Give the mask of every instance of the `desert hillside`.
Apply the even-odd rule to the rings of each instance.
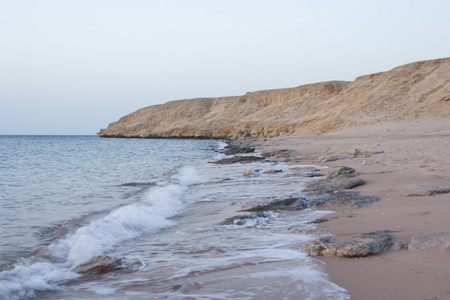
[[[397,67],[389,71],[358,77],[354,82],[334,81],[303,85],[299,87],[251,92],[241,96],[213,98],[203,98],[173,101],[160,105],[145,107],[120,119],[98,133],[102,137],[221,138],[230,139],[254,137],[269,137],[307,133],[321,133],[333,131],[341,128],[383,122],[406,120],[450,117],[450,58],[417,62]]]

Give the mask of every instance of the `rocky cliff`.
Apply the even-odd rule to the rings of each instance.
[[[145,107],[120,119],[98,133],[102,137],[180,138],[221,138],[230,139],[254,137],[270,137],[282,135],[309,133],[321,133],[364,124],[424,118],[450,118],[450,58],[417,62],[397,67],[389,71],[358,77],[354,82],[334,81],[303,85],[299,87],[251,92],[241,96],[214,98],[203,98],[173,101],[160,105]]]

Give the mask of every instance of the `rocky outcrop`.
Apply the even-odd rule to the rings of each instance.
[[[308,183],[303,191],[307,194],[307,208],[313,208],[339,210],[346,208],[356,208],[368,205],[374,202],[379,201],[379,197],[365,196],[356,191],[349,191],[349,189],[365,184],[364,180],[357,178],[358,174],[355,169],[347,167],[342,167],[330,173],[324,178]],[[346,257],[350,258],[355,257],[363,257],[378,254],[392,246],[391,241],[392,235],[386,231],[378,231],[369,233],[346,235],[321,237],[306,244],[303,249],[311,256],[331,256]]]
[[[263,172],[263,174],[273,174],[283,172],[281,169],[270,169],[268,170]]]
[[[392,121],[432,117],[440,117],[445,118],[450,116],[450,58],[445,58],[408,64],[388,71],[359,77],[354,82],[334,81],[310,84],[292,88],[251,92],[241,96],[214,98],[205,98],[175,101],[143,108],[120,119],[98,133],[102,137],[178,138],[216,138],[233,139],[255,137],[270,137],[295,134],[327,132],[342,128],[381,121]]]
[[[388,194],[392,196],[411,197],[431,196],[439,194],[450,193],[450,186],[435,185],[429,184],[412,184],[403,186],[389,192]]]
[[[266,212],[262,211],[261,211],[256,214],[246,215],[239,215],[228,218],[220,224],[225,225],[245,225],[249,220],[261,218],[266,218],[269,216]]]
[[[340,237],[343,240],[339,240],[334,237],[325,237],[306,243],[303,250],[313,257],[322,256],[332,256],[352,258],[369,256],[378,254],[391,247],[391,239],[392,237],[390,233],[385,231],[374,232],[359,234],[355,234],[350,236]]]
[[[347,151],[348,156],[349,155],[351,155],[355,157],[362,157],[364,158],[372,156],[374,154],[380,154],[385,152],[383,151],[370,151],[368,150],[362,151],[356,148],[352,148]]]
[[[347,167],[342,167],[337,170],[333,171],[323,178],[307,183],[302,191],[307,193],[308,199],[307,204],[308,208],[323,209],[331,209],[356,208],[368,205],[380,200],[378,197],[370,196],[365,196],[356,191],[349,191],[349,189],[366,184],[364,180],[356,177],[358,174],[355,169]]]
[[[246,209],[241,210],[238,212],[252,212],[255,214],[247,214],[234,216],[227,219],[221,225],[245,225],[248,220],[252,220],[262,218],[267,218],[271,216],[269,211],[296,211],[305,209],[307,204],[306,199],[302,197],[294,197],[280,200],[274,200],[264,204],[257,205],[253,207]]]
[[[263,157],[268,158],[273,157],[277,158],[282,157],[289,157],[289,153],[290,151],[286,149],[281,149],[281,150],[265,152],[260,155]]]
[[[302,197],[297,197],[299,198],[293,197],[295,198],[289,198],[281,200],[277,200],[270,202],[266,204],[258,205],[254,207],[247,209],[241,211],[248,212],[263,212],[271,210],[273,211],[288,210],[302,210],[306,208],[307,207],[307,203],[306,199]]]
[[[74,272],[82,274],[92,274],[103,273],[118,268],[122,263],[122,259],[114,259],[109,256],[95,256],[89,263],[81,265],[72,270]]]
[[[212,163],[219,164],[224,164],[243,163],[250,163],[252,162],[265,160],[265,158],[258,156],[233,156],[233,157],[221,159],[217,161],[212,162]]]
[[[307,183],[303,191],[307,197],[295,197],[281,200],[277,199],[247,209],[241,210],[247,212],[260,212],[269,211],[292,210],[302,210],[306,208],[321,209],[331,209],[356,208],[372,204],[373,203],[379,201],[379,197],[369,196],[365,196],[356,191],[350,191],[348,190],[365,183],[363,179],[355,177],[358,175],[355,169],[347,167],[342,167],[330,173],[323,178]],[[246,170],[243,175],[248,177],[257,171]],[[270,170],[262,173],[270,174],[282,171],[283,170]],[[311,173],[311,176],[324,176],[320,173]]]
[[[354,209],[370,205],[380,200],[380,198],[373,196],[368,196],[362,195],[358,192],[354,191],[346,191],[340,190],[330,193],[323,194],[317,195],[311,195],[308,199],[308,208],[331,210]]]
[[[444,251],[450,251],[450,232],[440,232],[436,233],[433,233],[416,236],[412,238],[410,243],[407,248],[411,251],[416,251],[423,250],[430,247],[434,246],[439,248]]]
[[[252,147],[233,145],[229,145],[225,147],[225,151],[222,152],[223,154],[228,155],[234,155],[243,153],[244,154],[249,153],[253,153],[255,150],[256,149]]]
[[[312,193],[316,195],[319,195],[332,193],[336,194],[340,190],[347,189],[351,189],[358,186],[366,184],[364,180],[360,178],[356,178],[357,174],[355,169],[347,167],[341,167],[341,168],[328,174],[325,178],[314,181],[307,183],[303,191]]]
[[[312,192],[316,194],[332,193],[342,189],[351,189],[358,186],[366,184],[364,180],[360,178],[340,178],[336,179],[325,179],[311,182],[304,190],[306,192]]]

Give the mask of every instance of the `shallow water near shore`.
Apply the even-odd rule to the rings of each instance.
[[[242,224],[223,225],[225,219],[243,213],[238,211],[265,200],[273,200],[300,195],[303,183],[308,179],[290,171],[290,166],[265,162],[219,166],[209,162],[223,157],[216,151],[225,145],[221,141],[201,140],[102,139],[93,136],[77,137],[5,137],[0,137],[0,160],[1,190],[0,215],[3,229],[0,238],[0,298],[11,299],[225,299],[349,299],[346,291],[328,280],[323,263],[310,258],[300,250],[303,243],[311,238],[314,226],[308,222],[327,213],[309,210],[298,212],[270,212],[261,217],[250,218]],[[97,255],[105,255],[122,259],[122,266],[103,274],[80,275],[70,270],[87,262]],[[283,169],[279,174],[262,174],[267,169]],[[248,177],[242,175],[246,169],[261,170]]]

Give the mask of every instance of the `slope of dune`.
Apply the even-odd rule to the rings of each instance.
[[[354,82],[334,81],[303,85],[299,87],[251,92],[241,96],[213,98],[203,98],[173,101],[160,105],[146,107],[123,117],[98,133],[102,137],[183,138],[221,138],[230,139],[256,137],[269,137],[307,133],[324,133],[347,127],[380,122],[435,118],[450,118],[450,58],[417,62],[397,67],[389,71],[358,77]]]

